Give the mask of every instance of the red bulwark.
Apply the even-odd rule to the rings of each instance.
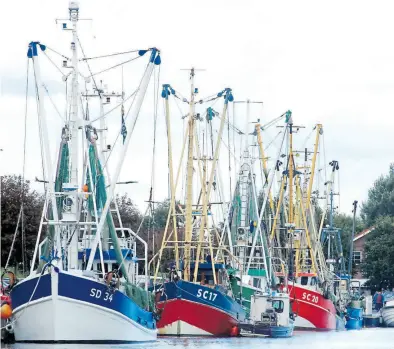
[[[235,330],[239,335],[239,330],[237,326],[237,320],[233,318],[226,313],[215,308],[203,304],[182,299],[175,299],[165,302],[160,302],[157,306],[163,310],[161,318],[158,322],[157,326],[160,335],[194,336],[193,335],[224,337],[234,336]],[[192,326],[185,326],[182,324],[187,324]],[[176,325],[181,322],[179,326]]]
[[[296,328],[301,329],[332,330],[336,330],[336,310],[332,301],[323,297],[321,293],[302,287],[303,286],[288,284],[290,298],[293,304],[292,307],[293,312],[300,318],[299,322],[296,318]],[[301,325],[302,326],[297,325],[298,321]],[[307,321],[302,321],[301,319],[305,320]]]

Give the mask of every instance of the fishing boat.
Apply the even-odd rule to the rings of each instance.
[[[199,90],[194,85],[195,69],[191,68],[190,73],[191,90],[190,99],[180,98],[179,92],[169,85],[163,85],[162,97],[165,101],[168,142],[169,170],[169,177],[171,200],[170,207],[161,247],[158,253],[154,279],[155,284],[160,269],[167,267],[162,265],[163,252],[166,248],[175,256],[167,274],[167,281],[153,287],[160,292],[157,298],[157,307],[162,310],[157,326],[160,335],[191,336],[209,336],[222,337],[237,336],[239,332],[238,324],[245,319],[245,312],[232,295],[225,263],[222,252],[225,247],[221,244],[218,229],[214,222],[212,195],[216,187],[220,187],[220,172],[217,167],[222,135],[227,114],[228,104],[233,101],[232,90],[227,88],[206,99],[195,100]],[[188,120],[179,167],[175,178],[173,168],[169,96],[183,100],[189,107]],[[215,145],[213,142],[212,123],[217,114],[211,107],[200,113],[195,113],[195,106],[214,101],[224,98],[224,104]],[[187,146],[187,156],[185,204],[176,205],[175,195],[185,147]],[[197,202],[193,201],[193,174],[195,170],[199,174],[200,192]],[[204,123],[204,136],[197,133],[196,126],[197,121]],[[211,138],[210,147],[205,144]],[[153,258],[150,263],[156,260]]]
[[[281,173],[280,188],[277,198],[277,203],[270,234],[270,245],[278,247],[273,249],[274,253],[273,258],[278,253],[281,259],[288,261],[288,276],[277,272],[278,276],[288,278],[288,288],[293,311],[296,315],[295,324],[295,329],[334,330],[344,325],[343,320],[338,314],[339,299],[334,292],[334,284],[338,278],[332,273],[327,265],[319,237],[322,228],[323,218],[319,226],[316,221],[315,207],[312,203],[312,192],[316,167],[316,160],[319,148],[319,139],[323,132],[322,124],[317,124],[315,128],[316,136],[313,152],[309,152],[307,148],[303,151],[294,151],[293,146],[293,135],[301,128],[293,124],[292,112],[287,113],[286,133],[288,138],[287,162],[284,169]],[[297,155],[304,154],[304,164],[297,166],[295,153]],[[312,162],[309,167],[309,154],[312,154]]]
[[[225,226],[232,250],[237,262],[233,264],[229,270],[231,277],[231,284],[233,292],[240,304],[246,309],[248,317],[251,312],[251,302],[254,294],[265,292],[272,286],[276,286],[266,235],[262,222],[267,200],[264,200],[263,208],[259,207],[258,194],[258,185],[254,168],[255,160],[251,152],[249,140],[250,134],[248,129],[250,125],[250,111],[252,104],[260,103],[246,100],[246,108],[245,129],[243,133],[243,140],[244,148],[242,153],[239,171],[231,204]],[[259,147],[259,158],[264,171],[262,186],[267,184],[268,176],[267,161],[262,147]],[[256,123],[257,136],[260,137],[260,124]],[[269,187],[265,198],[268,198]],[[240,104],[243,101],[235,101]],[[272,196],[269,203],[272,204]],[[271,180],[269,186],[273,185]]]
[[[387,300],[384,306],[381,310],[382,317],[384,325],[388,327],[394,327],[394,298]]]
[[[272,291],[268,293],[255,293],[251,299],[251,312],[249,321],[241,324],[240,326],[242,330],[249,334],[254,334],[263,335],[274,338],[287,338],[293,336],[294,322],[294,318],[291,314],[290,298],[287,293]]]
[[[313,218],[311,205],[307,208],[306,202],[310,202],[313,182],[314,165],[318,148],[318,137],[322,132],[321,125],[317,126],[316,139],[311,175],[301,172],[300,166],[296,166],[292,148],[293,136],[293,129],[292,112],[288,111],[273,121],[285,119],[285,129],[280,140],[277,154],[273,159],[274,169],[267,169],[267,156],[264,150],[261,131],[263,127],[257,122],[255,132],[264,175],[263,195],[263,202],[251,219],[246,218],[248,225],[239,230],[248,232],[245,238],[239,239],[250,242],[244,250],[237,248],[237,242],[233,241],[237,256],[246,256],[245,268],[242,272],[243,283],[239,275],[232,279],[232,288],[248,312],[252,296],[259,289],[269,286],[274,287],[278,285],[286,290],[289,294],[291,302],[291,316],[295,314],[295,328],[302,329],[335,330],[338,323],[344,326],[343,321],[337,314],[337,310],[332,297],[328,292],[328,282],[332,275],[327,267]],[[252,185],[253,181],[249,179],[243,182],[250,184],[241,192],[239,188],[234,197],[239,202],[233,203],[233,215],[229,220],[235,227],[239,226],[238,218],[242,215],[242,206],[248,207],[248,213],[253,213]],[[272,190],[272,185],[276,174],[279,178],[279,192],[275,195]],[[285,169],[280,169],[284,152],[288,154]],[[304,183],[310,182],[301,190],[301,174],[304,174]],[[286,139],[289,145],[288,151],[282,148]],[[258,276],[253,267],[259,265],[260,273]],[[245,179],[248,174],[243,168],[240,173],[246,173]],[[253,237],[253,231],[260,232]],[[312,238],[310,230],[313,230],[314,235]],[[245,203],[242,205],[241,194]],[[309,151],[305,150],[305,158]],[[250,171],[250,165],[246,168]],[[232,217],[236,217],[234,223]]]
[[[105,173],[107,164],[102,162],[103,158],[98,145],[103,139],[98,140],[99,131],[94,125],[87,111],[80,108],[79,80],[81,73],[78,63],[78,48],[81,44],[77,32],[77,25],[79,18],[79,5],[75,2],[69,2],[69,20],[63,20],[62,28],[72,34],[71,50],[72,58],[62,55],[64,59],[63,68],[72,72],[63,76],[63,81],[71,86],[68,97],[70,104],[61,133],[57,169],[53,171],[53,161],[49,141],[48,122],[45,107],[47,87],[43,82],[40,71],[40,57],[46,55],[49,48],[41,42],[30,42],[27,57],[32,61],[37,89],[40,137],[42,146],[44,178],[46,186],[46,197],[29,276],[14,285],[11,291],[15,340],[21,342],[114,343],[155,341],[157,336],[154,302],[145,282],[145,289],[137,286],[139,260],[147,260],[146,247],[144,256],[138,256],[135,244],[141,242],[133,231],[123,227],[114,197],[116,186],[154,66],[160,64],[160,52],[154,48],[138,51],[140,57],[149,52],[149,58],[129,115],[122,115],[122,125],[119,132],[123,139],[115,169],[110,178]],[[94,87],[100,98],[104,97],[93,79]],[[85,78],[86,85],[92,80],[90,76]],[[145,277],[147,281],[147,269],[145,264]]]

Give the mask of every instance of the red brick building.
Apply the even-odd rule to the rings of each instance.
[[[353,268],[355,272],[354,277],[354,279],[363,279],[363,276],[360,270],[360,265],[362,262],[365,255],[364,251],[365,247],[366,238],[368,234],[374,230],[374,226],[370,228],[366,229],[356,235],[353,240]]]

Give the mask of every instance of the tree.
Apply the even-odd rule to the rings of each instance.
[[[148,245],[148,259],[150,260],[160,247],[163,237],[164,230],[170,205],[170,201],[168,200],[164,201],[156,206],[152,212],[145,216],[143,216],[134,204],[128,195],[125,194],[116,198],[122,222],[124,227],[130,228],[142,238]],[[164,265],[170,258],[171,253],[166,249],[164,252],[162,261]],[[143,244],[137,243],[137,254],[140,256],[144,254]]]
[[[372,226],[379,217],[390,216],[394,216],[394,164],[391,164],[390,167],[389,174],[383,177],[383,175],[376,180],[371,189],[369,189],[367,201],[362,205],[361,211],[361,215],[367,227]]]
[[[353,225],[353,217],[343,213],[335,214],[333,218],[333,223],[335,228],[341,229],[341,240],[343,252],[344,257],[346,262],[347,267],[349,259],[349,254],[350,242],[352,233]],[[364,227],[362,220],[356,216],[355,233],[356,234],[362,231]]]
[[[368,193],[368,197],[365,203],[363,203],[361,210],[361,215],[366,227],[374,226],[376,228],[367,236],[365,247],[365,257],[361,267],[364,275],[370,279],[370,284],[374,290],[384,285],[394,286],[394,236],[393,232],[394,228],[394,164],[390,164],[389,174],[380,176],[374,183]]]
[[[394,217],[385,216],[387,217],[379,217],[374,225],[375,229],[367,236],[365,248],[365,258],[362,265],[362,271],[369,277],[372,288],[377,289],[384,286],[389,287],[393,287],[394,285]]]
[[[134,204],[130,197],[129,197],[127,193],[121,196],[117,196],[116,199],[118,207],[122,222],[124,227],[132,229],[135,233],[137,231],[142,219],[142,216],[138,209]]]
[[[13,250],[11,253],[10,266],[15,266],[23,261],[23,253],[25,257],[25,271],[29,266],[33,255],[44,202],[44,196],[30,189],[30,181],[25,181],[22,185],[22,180],[21,176],[13,175],[1,177],[2,194],[1,203],[1,222],[2,226],[1,247],[1,266],[5,266],[15,232],[22,201],[23,199],[23,225],[21,220]],[[22,232],[25,239],[25,243],[22,247]]]

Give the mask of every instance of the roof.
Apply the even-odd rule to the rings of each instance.
[[[374,230],[375,228],[376,227],[371,227],[369,228],[368,228],[364,230],[359,233],[354,237],[353,241],[355,241],[359,240],[359,239],[364,237]]]
[[[370,280],[365,278],[358,279],[354,278],[355,279],[351,279],[351,284],[353,283],[352,287],[358,287],[358,282],[360,283],[360,287],[366,287],[365,284]]]

